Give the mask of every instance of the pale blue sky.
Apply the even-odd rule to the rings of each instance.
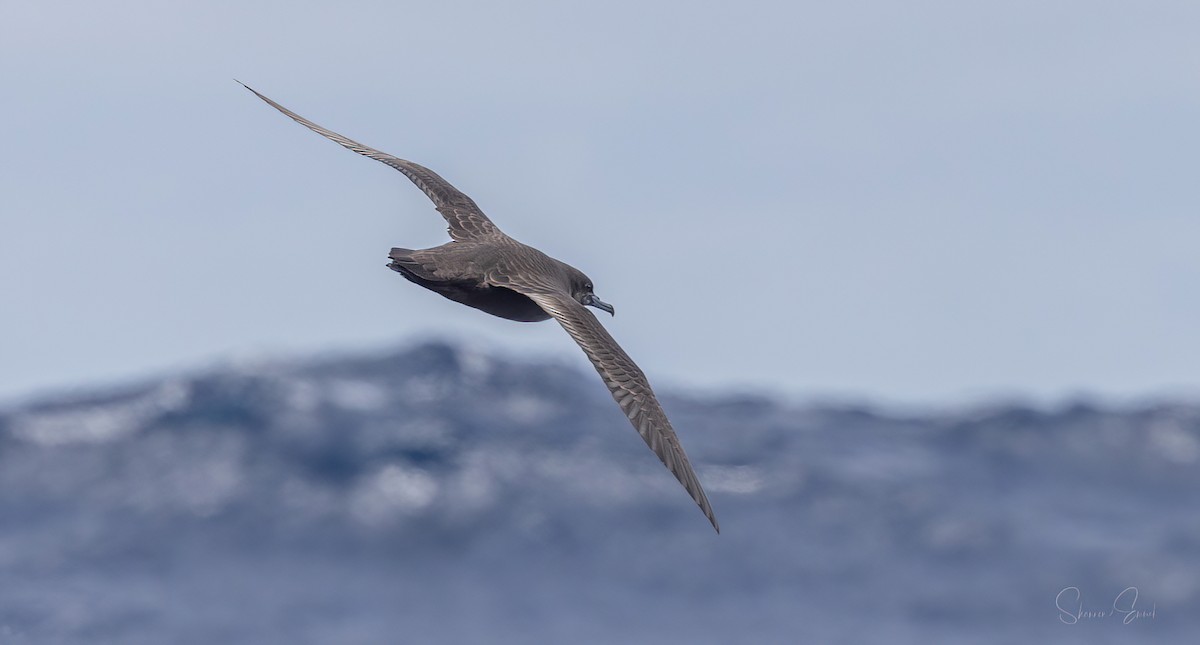
[[[585,360],[557,325],[509,323],[440,299],[383,268],[390,246],[428,247],[446,240],[442,221],[421,193],[394,171],[339,148],[282,117],[233,82],[235,77],[327,127],[436,170],[472,196],[506,232],[586,271],[619,315],[604,322],[661,388],[763,386],[791,396],[853,395],[903,402],[939,402],[1012,394],[1056,398],[1082,392],[1127,397],[1200,390],[1200,251],[1200,4],[1189,2],[506,3],[128,2],[0,3],[0,115],[9,128],[0,156],[0,397],[134,376],[248,354],[371,348],[431,335],[480,335],[481,346]]]

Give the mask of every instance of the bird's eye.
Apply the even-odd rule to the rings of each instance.
[[[593,286],[591,283],[587,283],[586,285],[585,283],[584,289],[589,292],[593,290]]]

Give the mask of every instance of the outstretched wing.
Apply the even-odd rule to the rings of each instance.
[[[472,199],[431,170],[420,165],[379,151],[324,128],[300,116],[246,85],[241,84],[264,101],[292,119],[319,134],[357,153],[386,164],[400,171],[427,195],[447,221],[449,234],[455,241],[464,241],[495,233],[499,230],[482,212]]]
[[[719,533],[719,526],[707,497],[666,415],[653,392],[645,375],[610,335],[591,312],[570,296],[553,290],[538,288],[524,288],[511,282],[505,285],[533,299],[540,307],[553,316],[574,339],[592,362],[622,410],[646,443],[683,486]]]

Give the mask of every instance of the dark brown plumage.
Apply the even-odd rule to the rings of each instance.
[[[502,233],[470,198],[432,171],[421,165],[383,153],[319,126],[246,86],[255,95],[292,119],[348,149],[391,166],[404,174],[431,199],[446,221],[452,242],[431,249],[415,250],[392,248],[389,267],[413,282],[450,299],[506,319],[533,323],[554,317],[586,353],[620,407],[646,443],[689,493],[719,533],[719,526],[709,502],[674,431],[645,376],[585,306],[593,306],[612,313],[614,308],[595,297],[591,280],[580,271]]]

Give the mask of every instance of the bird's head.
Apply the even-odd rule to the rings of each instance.
[[[592,306],[607,312],[611,315],[615,315],[615,310],[613,306],[600,300],[593,292],[593,283],[586,275],[579,271],[572,268],[570,277],[571,291],[572,295],[577,301],[586,306]]]

